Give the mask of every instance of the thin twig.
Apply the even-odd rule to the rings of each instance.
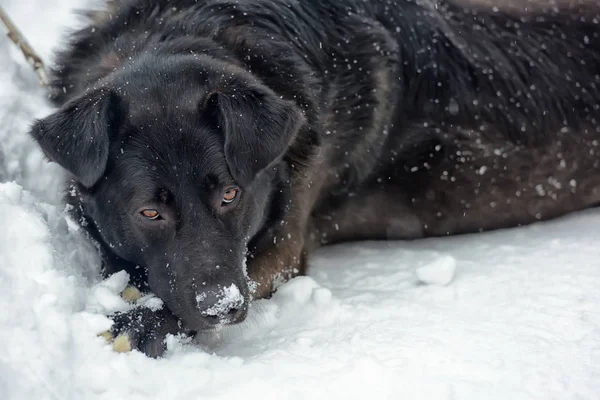
[[[31,65],[38,76],[42,86],[47,86],[49,82],[43,61],[28,43],[25,38],[0,5],[0,19],[4,24],[8,31],[7,35],[10,39],[13,42],[17,45],[30,65]]]

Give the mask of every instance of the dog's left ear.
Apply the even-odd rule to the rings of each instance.
[[[242,186],[250,184],[257,174],[281,159],[295,138],[301,126],[305,123],[305,119],[297,106],[293,103],[282,99],[268,89],[259,87],[245,90],[238,90],[232,93],[218,92],[211,93],[205,104],[215,115],[218,124],[224,133],[225,137],[225,157],[235,180]]]
[[[45,118],[35,122],[30,131],[30,135],[37,141],[47,158],[57,163],[67,170],[80,182],[88,188],[92,187],[104,174],[108,159],[110,143],[122,122],[124,111],[119,96],[114,92],[104,89],[98,89],[72,100],[55,113]]]

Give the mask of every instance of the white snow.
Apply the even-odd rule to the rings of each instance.
[[[415,269],[415,272],[418,279],[422,282],[428,284],[445,286],[451,282],[454,277],[456,269],[456,261],[454,257],[450,255],[443,255],[430,262]]]
[[[150,309],[154,311],[160,310],[164,306],[164,302],[153,294],[147,294],[139,299],[136,303],[136,305],[145,307]]]
[[[33,73],[8,41],[0,36],[0,142],[4,155],[0,158],[0,400],[127,399],[292,399],[477,399],[596,399],[600,398],[600,211],[590,210],[557,220],[502,232],[410,242],[353,244],[326,249],[312,260],[310,274],[282,285],[272,299],[255,302],[244,325],[223,328],[218,334],[198,338],[199,345],[169,337],[169,352],[160,360],[149,359],[137,352],[117,354],[97,335],[110,327],[111,321],[102,314],[130,307],[117,297],[127,282],[127,274],[117,274],[103,283],[99,277],[99,258],[72,221],[66,220],[60,200],[61,169],[44,163],[41,153],[25,135],[32,118],[50,113]],[[65,29],[76,23],[69,9],[85,5],[72,0],[0,0],[35,48],[47,57]],[[460,272],[448,286],[418,284],[415,268],[437,262],[441,254],[455,259]]]

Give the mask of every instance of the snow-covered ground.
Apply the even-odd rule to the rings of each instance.
[[[127,399],[487,399],[600,399],[600,212],[591,210],[555,221],[502,232],[408,243],[370,243],[331,247],[313,259],[309,277],[302,277],[285,284],[271,300],[256,302],[247,323],[223,331],[220,338],[204,338],[201,346],[172,340],[165,359],[149,359],[137,352],[117,354],[97,335],[111,324],[103,314],[126,307],[117,294],[128,278],[120,274],[102,283],[98,274],[98,258],[74,225],[65,219],[59,193],[60,168],[46,163],[25,132],[32,119],[50,112],[34,75],[11,44],[0,36],[0,174],[0,400]],[[47,60],[67,27],[77,26],[70,8],[82,5],[75,0],[0,0],[31,42]]]

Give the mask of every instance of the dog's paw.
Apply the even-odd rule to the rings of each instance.
[[[113,324],[110,330],[99,335],[112,344],[113,350],[117,352],[128,352],[134,350],[138,350],[150,357],[154,358],[161,357],[166,349],[166,339],[169,334],[174,334],[183,333],[178,319],[166,309],[156,311],[143,307],[137,307],[127,312],[114,314],[111,318],[113,319]]]

